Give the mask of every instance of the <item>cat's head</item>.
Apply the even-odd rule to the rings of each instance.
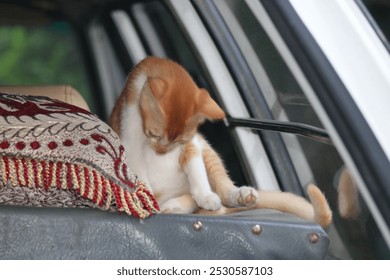
[[[164,154],[178,146],[190,141],[197,132],[200,124],[207,120],[214,120],[223,119],[225,115],[223,111],[211,97],[205,89],[198,88],[186,71],[182,68],[175,67],[173,75],[164,75],[153,78],[148,78],[141,92],[140,105],[140,109],[143,122],[143,130],[151,147],[159,154]]]

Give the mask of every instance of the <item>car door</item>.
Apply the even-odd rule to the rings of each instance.
[[[249,184],[259,189],[288,191],[304,196],[307,184],[314,183],[320,187],[328,199],[334,214],[334,223],[327,231],[331,241],[328,257],[346,259],[350,258],[365,259],[389,258],[389,176],[388,172],[389,162],[382,142],[374,132],[374,120],[367,119],[369,114],[360,107],[351,85],[360,81],[372,83],[370,76],[347,80],[337,68],[346,61],[341,54],[335,58],[325,49],[326,44],[331,45],[351,42],[335,42],[333,37],[322,38],[323,34],[337,31],[337,25],[323,24],[322,34],[311,27],[308,18],[309,13],[322,12],[317,8],[330,9],[349,30],[338,29],[340,39],[347,30],[362,46],[368,35],[377,40],[373,30],[365,30],[367,18],[354,1],[347,1],[349,6],[338,5],[324,1],[306,6],[301,1],[286,1],[228,0],[186,1],[168,0],[164,1],[135,2],[109,10],[89,27],[88,32],[100,75],[107,113],[111,110],[128,71],[146,55],[169,57],[179,62],[187,68],[199,85],[208,89],[226,112],[228,116],[224,123],[208,124],[201,129],[223,157],[233,179],[240,185]],[[350,200],[358,208],[349,216],[339,211],[339,200],[346,194],[342,190],[346,176],[350,179],[346,190],[352,190]],[[389,65],[379,65],[371,56],[365,60],[349,66],[357,69],[369,64],[372,69],[382,70]],[[384,61],[389,61],[388,53],[383,52],[379,40],[374,47],[379,49]],[[354,54],[350,45],[340,45],[340,49]],[[355,12],[352,18],[348,18],[348,8]],[[384,82],[380,91],[388,90]],[[362,47],[362,54],[369,52]],[[323,22],[329,18],[317,18]],[[382,102],[389,104],[386,97]],[[349,19],[358,23],[350,24]]]

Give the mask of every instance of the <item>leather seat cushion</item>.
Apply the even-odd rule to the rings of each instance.
[[[124,216],[92,209],[34,208],[0,206],[0,259],[113,259],[196,259],[200,260],[213,259],[221,260],[226,259],[238,260],[243,259],[324,259],[329,245],[329,238],[320,226],[285,213],[264,209],[260,209],[250,212],[240,212],[238,216],[232,215],[214,216],[167,214],[154,215],[141,223],[135,219],[129,219]],[[261,227],[261,231],[254,231],[253,227]]]

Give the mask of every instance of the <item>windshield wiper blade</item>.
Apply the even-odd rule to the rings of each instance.
[[[261,120],[250,118],[237,118],[227,117],[228,126],[235,127],[244,127],[253,129],[258,130],[265,130],[286,133],[290,133],[295,134],[309,138],[316,141],[332,145],[332,142],[326,130],[313,126],[301,123],[291,122],[287,122],[272,120]]]

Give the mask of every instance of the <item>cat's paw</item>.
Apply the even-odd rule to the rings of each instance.
[[[251,187],[244,186],[239,188],[238,188],[232,192],[231,197],[231,201],[233,205],[244,206],[250,206],[256,204],[258,201],[258,193],[255,189]]]
[[[221,201],[218,195],[212,192],[202,195],[198,195],[197,197],[194,197],[195,200],[198,206],[206,210],[210,210],[215,211],[220,209],[222,205],[221,202]]]

